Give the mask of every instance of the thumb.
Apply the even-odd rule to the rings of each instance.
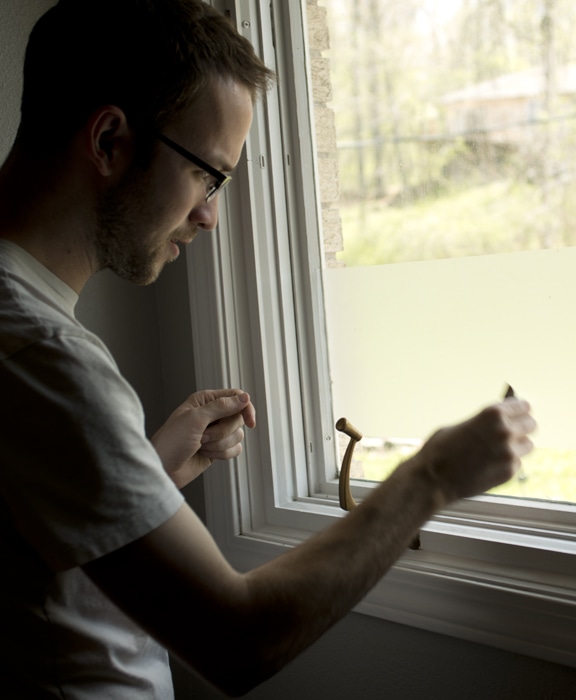
[[[255,422],[254,416],[255,412],[250,400],[250,396],[245,392],[239,391],[235,391],[234,393],[228,392],[217,395],[203,405],[196,407],[196,410],[201,412],[206,420],[210,423],[241,413],[247,425]]]

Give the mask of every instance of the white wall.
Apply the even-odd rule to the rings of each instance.
[[[22,39],[26,36],[36,18],[53,4],[53,0],[1,0],[0,5],[0,108],[1,112],[0,145],[0,157],[2,161],[11,144],[17,129],[19,118],[19,105],[22,86],[22,67],[25,45]]]
[[[247,700],[368,700],[379,698],[394,700],[567,700],[576,697],[576,670],[358,615],[351,614],[301,657],[276,677],[247,696]],[[78,309],[83,321],[102,335],[113,351],[122,369],[140,393],[153,429],[168,409],[184,398],[193,388],[193,364],[190,335],[187,329],[188,306],[185,258],[168,268],[156,286],[145,288],[135,288],[107,274],[98,275],[86,290]],[[52,0],[0,0],[0,159],[4,159],[17,127],[21,66],[26,36],[36,17],[52,4]],[[222,697],[174,665],[178,700],[213,700]],[[203,513],[202,491],[196,486],[189,493],[192,505]]]

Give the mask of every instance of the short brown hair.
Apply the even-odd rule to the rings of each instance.
[[[69,139],[98,107],[113,104],[123,109],[132,128],[148,131],[161,129],[216,76],[234,79],[248,87],[254,100],[269,88],[275,76],[256,55],[250,42],[239,34],[226,17],[200,0],[59,0],[58,4],[41,17],[32,31],[26,52],[19,142],[44,152],[56,149]]]

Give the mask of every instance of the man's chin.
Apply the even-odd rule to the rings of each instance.
[[[112,272],[122,279],[138,286],[146,286],[155,282],[160,275],[164,267],[173,260],[169,260],[164,263],[155,265],[152,267],[145,270],[133,271],[135,270],[127,270],[124,268],[118,269],[111,265],[107,266]]]

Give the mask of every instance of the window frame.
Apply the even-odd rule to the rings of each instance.
[[[229,562],[241,572],[259,566],[344,516],[337,503],[334,425],[326,418],[331,412],[321,296],[322,271],[319,235],[295,235],[300,231],[318,231],[318,203],[315,198],[314,139],[308,104],[310,92],[306,77],[306,2],[215,0],[211,4],[228,13],[265,61],[281,75],[280,85],[255,107],[254,122],[234,181],[221,198],[218,235],[200,237],[187,252],[194,359],[198,388],[239,385],[249,391],[257,408],[258,427],[246,437],[244,453],[235,461],[212,468],[204,477],[208,527]],[[576,667],[576,506],[484,496],[463,501],[435,516],[421,531],[422,549],[407,552],[356,608],[357,612]],[[372,486],[355,482],[355,497],[360,500]]]

